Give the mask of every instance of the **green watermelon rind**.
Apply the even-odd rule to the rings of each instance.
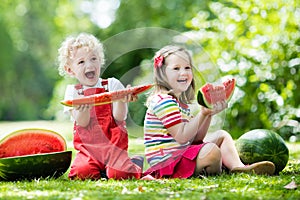
[[[206,102],[206,98],[204,98],[205,95],[203,93],[201,89],[198,91],[197,98],[198,104],[199,104],[207,108],[212,108],[212,104],[210,104],[207,100]]]
[[[284,169],[287,164],[289,157],[289,150],[281,136],[275,132],[270,130],[262,129],[256,129],[243,134],[236,142],[236,147],[240,157],[242,161],[246,164],[251,164],[255,162],[264,161],[270,161],[274,163],[276,168],[275,173],[277,174]],[[274,138],[273,141],[268,142],[268,138]],[[261,153],[264,152],[264,154]]]
[[[0,159],[0,180],[12,181],[19,180],[29,180],[43,178],[56,178],[64,174],[68,169],[70,165],[72,157],[72,151],[61,151],[63,152],[46,153],[42,154],[38,154],[23,156],[9,157]]]

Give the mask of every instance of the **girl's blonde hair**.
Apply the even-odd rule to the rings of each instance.
[[[154,90],[152,94],[152,95],[162,91],[163,90],[167,91],[167,93],[173,96],[174,96],[172,89],[168,83],[166,75],[166,59],[172,54],[180,57],[184,59],[188,59],[188,62],[193,69],[192,59],[191,56],[188,51],[184,48],[179,46],[169,45],[168,45],[157,51],[154,57],[154,60],[159,57],[163,57],[163,62],[161,66],[157,67],[154,67]],[[183,92],[179,98],[179,101],[186,104],[191,103],[191,100],[193,100],[195,96],[195,82],[193,77],[191,84],[185,92]]]
[[[73,57],[76,50],[82,47],[87,47],[88,50],[96,51],[98,55],[101,60],[101,64],[102,66],[105,62],[104,55],[104,51],[102,43],[94,36],[90,34],[84,33],[80,33],[79,35],[75,36],[69,36],[62,42],[61,46],[58,50],[58,67],[59,73],[61,76],[65,76],[66,74],[65,70],[65,66],[67,66],[69,62]]]

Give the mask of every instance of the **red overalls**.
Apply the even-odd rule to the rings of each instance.
[[[112,114],[112,104],[105,104],[107,105],[95,106],[90,110],[90,122],[88,126],[84,127],[74,124],[74,148],[79,151],[74,160],[69,174],[69,178],[74,179],[97,179],[101,178],[101,172],[104,172],[108,178],[120,179],[135,178],[139,179],[141,175],[142,169],[130,161],[131,160],[128,155],[128,138],[127,131],[125,127],[125,121],[118,124],[115,121]],[[86,96],[94,94],[98,94],[107,91],[108,80],[103,80],[101,85],[106,88],[90,88],[83,91],[83,94]]]

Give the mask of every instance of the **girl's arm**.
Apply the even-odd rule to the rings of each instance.
[[[169,128],[168,129],[169,133],[173,136],[176,141],[181,144],[184,144],[190,141],[193,141],[202,125],[206,120],[207,116],[199,112],[197,115],[188,122],[184,122],[173,126]],[[201,135],[204,139],[205,134],[203,130],[202,135],[199,134],[199,138]]]
[[[196,135],[193,140],[194,142],[198,142],[203,141],[203,140],[207,133],[212,119],[212,115],[208,115],[204,120],[200,126]]]
[[[227,103],[224,101],[214,105],[213,109],[209,109],[202,107],[199,113],[193,118],[188,122],[184,122],[168,128],[169,133],[171,134],[178,143],[184,144],[190,141],[198,141],[203,140],[207,132],[210,125],[211,119],[213,115],[218,113],[225,109],[227,107]]]

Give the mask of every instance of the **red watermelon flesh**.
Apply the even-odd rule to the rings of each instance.
[[[61,101],[61,104],[72,107],[72,106],[88,104],[96,105],[100,105],[112,103],[114,101],[116,101],[124,98],[125,96],[130,94],[135,95],[139,94],[149,89],[154,85],[150,84],[147,84],[149,85],[144,85],[127,88],[120,90],[108,92],[100,93],[102,94],[97,94],[80,98],[71,100],[67,100]]]
[[[230,100],[233,94],[235,86],[235,79],[228,79],[227,81],[223,82],[223,84],[225,88],[226,93],[225,96],[227,101]]]
[[[228,102],[231,98],[233,94],[235,86],[235,79],[227,79],[229,80],[223,82],[222,85],[214,85],[210,83],[208,83],[201,87],[198,92],[197,96],[197,100],[199,104],[203,106],[208,108],[212,108],[213,104],[214,104],[223,100],[227,101]]]
[[[66,143],[63,137],[57,133],[53,131],[42,129],[23,129],[12,133],[7,136],[0,141],[0,158],[20,156],[36,154],[48,153],[65,151],[67,147],[66,148]]]

